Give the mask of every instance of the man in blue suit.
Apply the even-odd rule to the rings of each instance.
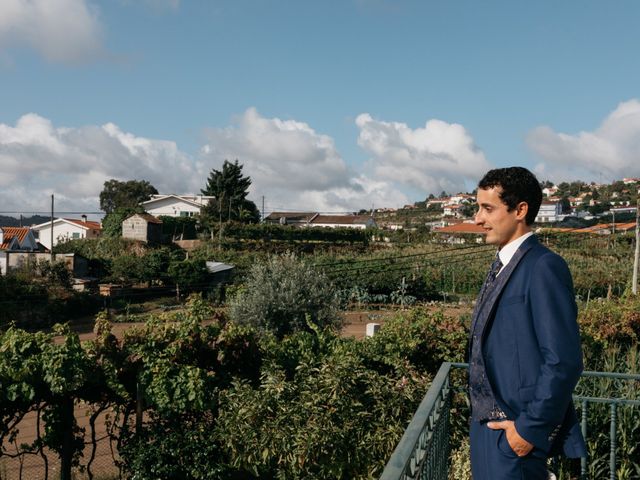
[[[579,457],[587,454],[572,400],[572,394],[583,368],[575,300],[571,275],[564,260],[538,242],[531,229],[542,200],[541,188],[535,176],[523,167],[511,167],[489,171],[479,183],[477,194],[478,211],[474,221],[486,230],[486,242],[498,246],[498,252],[480,292],[474,311],[470,333],[469,365],[469,390],[472,415],[470,429],[472,471],[474,480],[496,480],[511,479],[548,480],[547,458],[562,453],[570,457]]]

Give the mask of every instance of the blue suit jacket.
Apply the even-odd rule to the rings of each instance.
[[[491,308],[491,318],[481,335],[482,349],[486,371],[497,401],[509,418],[515,421],[516,430],[524,439],[551,455],[562,453],[570,457],[586,456],[586,449],[572,400],[572,394],[583,368],[582,355],[572,279],[565,260],[542,245],[532,236],[523,242],[513,260],[518,262],[513,268],[506,268],[508,277],[494,303],[485,307]]]

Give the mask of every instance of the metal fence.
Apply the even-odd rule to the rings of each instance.
[[[434,479],[447,480],[449,472],[449,463],[451,426],[449,413],[454,390],[465,389],[462,385],[452,385],[451,376],[453,368],[467,368],[469,364],[444,362],[441,366],[428,391],[382,473],[380,480],[410,480]],[[638,395],[640,384],[640,375],[588,371],[583,373],[574,395],[574,401],[581,412],[581,426],[585,440],[589,440],[588,415],[590,404],[609,404],[609,479],[616,480],[617,448],[617,414],[620,406],[629,406],[640,411],[640,399],[626,397]],[[588,478],[589,458],[581,458],[581,479]],[[602,391],[603,387],[609,392],[616,394],[618,398],[594,396],[593,392]],[[623,382],[629,382],[623,387]]]

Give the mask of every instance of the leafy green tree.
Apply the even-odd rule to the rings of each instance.
[[[136,208],[140,203],[150,199],[151,195],[158,193],[157,189],[146,180],[131,180],[122,182],[112,178],[104,183],[104,187],[99,196],[101,210],[108,214],[119,208]]]
[[[71,275],[64,262],[52,262],[45,260],[40,260],[37,265],[37,268],[41,276],[46,279],[48,283],[66,288],[71,288]]]
[[[230,315],[233,320],[241,324],[247,324],[263,331],[270,331],[280,338],[292,332],[310,330],[309,322],[323,328],[327,326],[340,327],[343,321],[339,311],[339,297],[333,285],[324,274],[298,259],[292,253],[279,257],[273,257],[265,263],[257,264],[251,269],[244,292],[232,301]]]
[[[251,178],[242,174],[243,167],[236,159],[234,163],[225,160],[221,170],[213,169],[208,177],[206,187],[201,190],[202,194],[215,197],[209,204],[202,209],[201,214],[205,224],[210,224],[221,221],[238,221],[246,223],[254,223],[258,221],[260,216],[255,203],[247,199],[248,191],[251,184]]]
[[[186,260],[182,261],[169,263],[168,274],[172,281],[177,285],[181,291],[185,290],[201,288],[204,287],[208,277],[208,271],[204,260]]]
[[[162,234],[170,238],[184,240],[197,239],[198,222],[196,217],[176,217],[163,215],[158,217],[162,222]]]

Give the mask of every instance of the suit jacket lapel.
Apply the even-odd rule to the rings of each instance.
[[[502,292],[507,284],[510,277],[524,256],[532,247],[538,243],[536,236],[532,236],[523,242],[509,262],[503,269],[496,278],[495,283],[491,291],[485,297],[480,305],[478,305],[474,316],[474,320],[471,334],[473,336],[477,318],[482,311],[488,312],[489,317],[493,315],[493,311]],[[477,332],[482,339],[486,325],[490,322],[484,322],[481,331]]]

